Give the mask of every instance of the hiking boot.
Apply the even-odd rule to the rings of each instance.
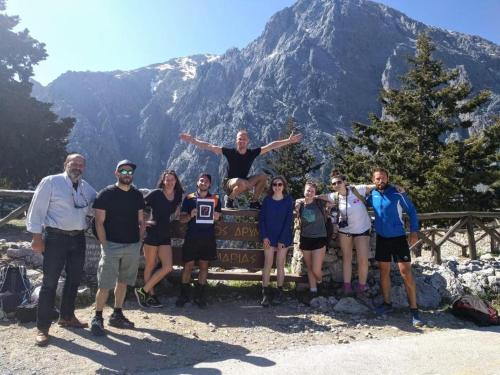
[[[49,341],[49,336],[48,329],[38,329],[37,334],[35,340],[35,344],[40,347],[44,347],[48,345]]]
[[[123,314],[124,313],[120,313],[112,312],[114,313],[110,316],[108,324],[113,327],[125,329],[133,329],[135,326],[135,324],[126,318]]]
[[[206,285],[202,285],[197,283],[196,285],[194,301],[199,307],[200,308],[205,308],[207,307],[207,303],[205,297],[205,291]]]
[[[156,295],[149,295],[149,296],[146,302],[149,307],[156,308],[162,308],[163,306],[163,304],[161,303]]]
[[[103,318],[98,316],[94,316],[91,322],[91,331],[92,335],[97,336],[104,336],[107,334],[106,333],[104,329]]]
[[[138,305],[144,308],[150,307],[149,306],[148,302],[149,294],[143,289],[145,288],[134,288],[134,293],[137,299]]]
[[[257,201],[252,201],[254,202],[250,202],[249,207],[251,209],[260,210],[261,208],[261,203]]]
[[[69,328],[87,328],[88,324],[84,322],[80,322],[76,317],[77,316],[73,316],[69,319],[65,319],[61,318],[58,321],[58,325],[62,327]]]
[[[178,307],[182,307],[187,303],[190,301],[189,293],[190,291],[190,284],[181,284],[181,291],[179,296],[177,300],[176,301],[176,306]]]
[[[260,303],[262,307],[269,307],[272,299],[271,294],[271,288],[269,287],[263,287],[262,292],[262,298],[261,303]]]
[[[384,302],[383,304],[379,306],[374,309],[375,313],[381,315],[387,314],[392,312],[393,310],[392,304],[391,304]]]
[[[276,292],[272,301],[273,304],[275,305],[279,305],[286,301],[286,296],[284,295],[283,288],[278,287],[276,290]]]
[[[231,199],[227,194],[225,197],[225,208],[232,209],[234,209],[234,199]]]

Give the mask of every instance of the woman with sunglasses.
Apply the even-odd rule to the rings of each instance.
[[[160,176],[158,184],[158,188],[150,192],[145,198],[146,206],[151,209],[152,219],[146,222],[146,232],[143,249],[145,258],[144,279],[144,287],[134,289],[140,307],[153,307],[157,308],[162,306],[154,292],[154,288],[167,274],[171,272],[173,264],[170,231],[170,223],[172,219],[178,217],[182,195],[184,191],[174,170],[168,170],[163,172]],[[161,263],[161,267],[153,275],[153,271],[157,264],[157,258]]]
[[[345,177],[336,170],[331,173],[331,182],[334,192],[329,194],[316,196],[318,198],[327,200],[334,205],[337,218],[334,222],[338,223],[339,241],[342,253],[343,267],[343,293],[346,297],[354,295],[351,282],[352,274],[352,267],[353,245],[356,249],[358,270],[358,284],[356,290],[356,296],[361,299],[366,300],[365,294],[368,271],[368,260],[370,245],[370,237],[371,221],[366,206],[365,196],[369,194],[375,185],[358,185],[352,186],[346,184]]]
[[[308,279],[310,290],[303,302],[308,305],[311,299],[317,297],[322,285],[322,266],[326,251],[326,247],[328,243],[326,226],[327,218],[327,202],[315,198],[317,190],[317,184],[311,181],[307,181],[304,188],[304,198],[297,199],[295,205],[295,214],[299,221],[300,235],[300,243],[299,247],[303,254],[303,258],[307,268]]]
[[[268,307],[271,302],[278,304],[284,302],[283,287],[285,272],[285,265],[288,248],[292,243],[292,232],[293,200],[288,193],[286,179],[282,176],[277,176],[273,178],[267,196],[263,199],[262,206],[259,215],[259,231],[260,237],[263,243],[265,257],[264,268],[262,272],[263,296],[261,303],[262,307]],[[270,275],[273,264],[275,252],[276,254],[277,284],[277,290],[274,294],[269,286]]]

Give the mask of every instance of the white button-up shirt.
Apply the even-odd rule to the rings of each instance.
[[[52,227],[64,230],[83,230],[87,228],[86,217],[91,209],[96,196],[96,191],[92,186],[82,179],[75,190],[72,182],[66,172],[60,174],[48,176],[42,179],[36,189],[29,208],[26,221],[27,230],[32,233],[42,233],[43,227]]]

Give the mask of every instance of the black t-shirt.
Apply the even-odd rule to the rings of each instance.
[[[99,192],[92,207],[96,209],[101,209],[106,211],[104,226],[106,234],[106,239],[112,242],[121,243],[134,243],[140,240],[138,217],[138,211],[144,209],[145,205],[142,193],[132,186],[127,192],[114,185],[110,185]]]
[[[168,232],[169,228],[170,218],[177,208],[181,202],[182,196],[174,196],[174,199],[171,201],[167,199],[165,195],[161,189],[152,190],[144,199],[146,206],[152,208],[152,220],[156,222],[155,227],[160,230]]]
[[[223,147],[222,152],[228,161],[227,178],[242,178],[247,179],[252,164],[256,157],[260,155],[261,151],[260,147],[253,149],[247,149],[246,154],[241,154],[234,148],[227,148]]]

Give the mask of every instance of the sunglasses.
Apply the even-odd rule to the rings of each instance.
[[[124,176],[127,175],[133,176],[134,172],[133,170],[128,170],[122,169],[118,171],[120,172],[119,173]]]
[[[343,184],[343,181],[334,181],[336,182],[332,182],[333,187],[334,186],[341,185]]]
[[[281,182],[276,182],[272,183],[272,186],[283,186],[283,183]]]

